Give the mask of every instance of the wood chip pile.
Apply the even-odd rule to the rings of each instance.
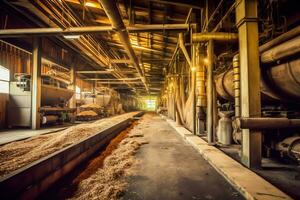
[[[96,113],[97,113],[98,116],[102,116],[104,113],[104,108],[97,104],[93,103],[89,104],[87,104],[80,106],[79,110],[81,111],[79,112],[88,111],[92,111]]]
[[[104,160],[103,167],[101,168],[88,178],[80,182],[74,196],[69,199],[76,200],[83,200],[87,199],[102,200],[107,199],[112,200],[116,200],[121,199],[125,192],[129,184],[127,179],[130,175],[134,174],[134,170],[131,166],[138,164],[138,160],[134,156],[138,149],[143,145],[148,143],[144,138],[139,125],[136,125],[130,132],[127,138],[124,139],[119,145],[117,149],[113,151],[111,155]]]
[[[61,131],[49,134],[36,136],[22,141],[18,141],[7,144],[0,147],[0,176],[3,176],[9,173],[33,162],[39,159],[57,151],[63,148],[78,142],[92,135],[96,134],[105,129],[128,118],[132,117],[138,112],[132,112],[112,117],[99,120],[93,123],[85,124],[81,124],[73,126]]]

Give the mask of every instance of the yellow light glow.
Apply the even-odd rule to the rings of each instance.
[[[191,69],[192,71],[196,71],[196,67],[192,67]]]
[[[208,58],[204,58],[204,60],[203,60],[205,64],[208,64],[209,62]]]
[[[88,7],[99,8],[101,8],[100,4],[96,2],[91,2],[89,1],[84,4],[84,5]]]

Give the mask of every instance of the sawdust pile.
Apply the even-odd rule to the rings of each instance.
[[[117,149],[113,151],[111,155],[107,157],[104,161],[103,167],[97,170],[95,174],[84,180],[80,183],[77,190],[74,195],[71,199],[78,200],[92,199],[97,200],[114,200],[121,199],[125,192],[128,185],[126,179],[132,172],[130,167],[138,161],[134,157],[134,155],[141,145],[149,143],[143,139],[141,134],[137,137],[134,136],[137,129],[135,127],[128,136],[129,136],[120,143]]]
[[[79,116],[90,116],[95,117],[93,116],[97,116],[99,115],[95,112],[91,110],[87,110],[89,111],[83,111],[76,115]]]
[[[39,159],[57,151],[63,148],[78,142],[107,128],[116,123],[120,122],[124,119],[131,117],[138,112],[132,112],[121,115],[109,118],[98,120],[93,123],[76,125],[62,131],[57,132],[45,135],[40,135],[26,140],[14,142],[8,144],[0,147],[0,176],[3,176],[26,165],[31,163]]]

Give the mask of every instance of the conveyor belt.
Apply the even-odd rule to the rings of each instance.
[[[108,144],[110,140],[123,130],[130,125],[131,121],[135,118],[144,114],[140,112],[132,117],[134,118],[128,118],[110,127],[75,144],[71,145],[48,156],[38,160],[7,175],[1,178],[0,179],[0,193],[1,199],[33,199],[43,192],[85,160],[89,159],[94,153]]]

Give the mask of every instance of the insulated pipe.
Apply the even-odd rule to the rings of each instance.
[[[234,33],[216,32],[212,32],[210,33],[194,33],[192,36],[192,42],[204,42],[210,40],[218,41],[223,42],[237,42],[238,40],[238,34]]]
[[[205,68],[203,58],[204,60],[204,51],[202,47],[201,48],[199,42],[198,44],[194,44],[196,45],[195,56],[196,75],[196,86],[197,102],[197,106],[199,106],[206,107],[207,103],[206,102],[206,98],[205,79]]]
[[[105,12],[112,24],[112,27],[118,32],[119,38],[129,58],[132,62],[140,77],[147,91],[149,91],[149,89],[145,78],[141,69],[139,65],[139,61],[131,45],[128,32],[123,22],[122,18],[120,14],[117,6],[115,0],[98,0],[99,2],[102,6]]]
[[[110,31],[114,31],[113,27],[111,26],[83,26],[79,27],[69,27],[64,29],[60,28],[31,28],[9,29],[1,29],[0,32],[0,38],[15,38],[19,37],[38,36],[45,36],[68,35],[77,35],[98,33]],[[189,29],[189,24],[145,24],[141,25],[131,25],[127,27],[127,30],[131,32],[143,32],[164,31],[172,30],[179,31],[185,31]]]
[[[290,61],[282,64],[271,67],[267,69],[263,69],[263,72],[267,75],[262,77],[261,81],[261,85],[262,101],[270,99],[285,101],[294,101],[300,99],[300,59]],[[235,89],[237,87],[235,80],[236,79],[234,70],[230,70],[218,75],[216,78],[216,86],[218,95],[227,100],[233,100],[234,95],[239,95]],[[233,64],[234,66],[238,64],[236,59]]]
[[[233,70],[228,70],[223,73],[219,74],[220,75],[215,76],[216,88],[217,94],[223,98],[229,100],[233,100],[234,94],[234,81],[233,79],[234,75]]]
[[[183,33],[179,33],[179,44],[180,48],[182,51],[191,69],[192,66],[191,61],[191,60],[188,53],[186,48],[184,44],[184,42]]]
[[[297,37],[292,39],[279,45],[272,48],[266,51],[261,54],[261,62],[264,63],[268,63],[276,61],[287,57],[292,56],[300,52],[300,36]]]
[[[285,155],[295,160],[296,161],[300,162],[300,137],[298,136],[291,136],[293,137],[288,137],[286,138],[282,141],[276,144],[276,150],[280,151],[281,155],[283,156]]]
[[[246,118],[242,117],[244,118],[237,118],[237,123],[240,128],[245,129],[269,129],[288,128],[299,128],[300,126],[300,119],[296,119],[280,118]]]
[[[285,33],[266,43],[260,46],[259,49],[260,52],[263,52],[270,49],[271,48],[282,43],[295,37],[299,35],[300,35],[300,26],[297,26],[297,27]]]
[[[213,131],[213,117],[214,119],[213,112],[213,88],[213,61],[214,47],[214,43],[213,39],[208,41],[207,52],[208,63],[207,68],[207,111],[207,135],[208,143],[210,144],[214,142]]]

